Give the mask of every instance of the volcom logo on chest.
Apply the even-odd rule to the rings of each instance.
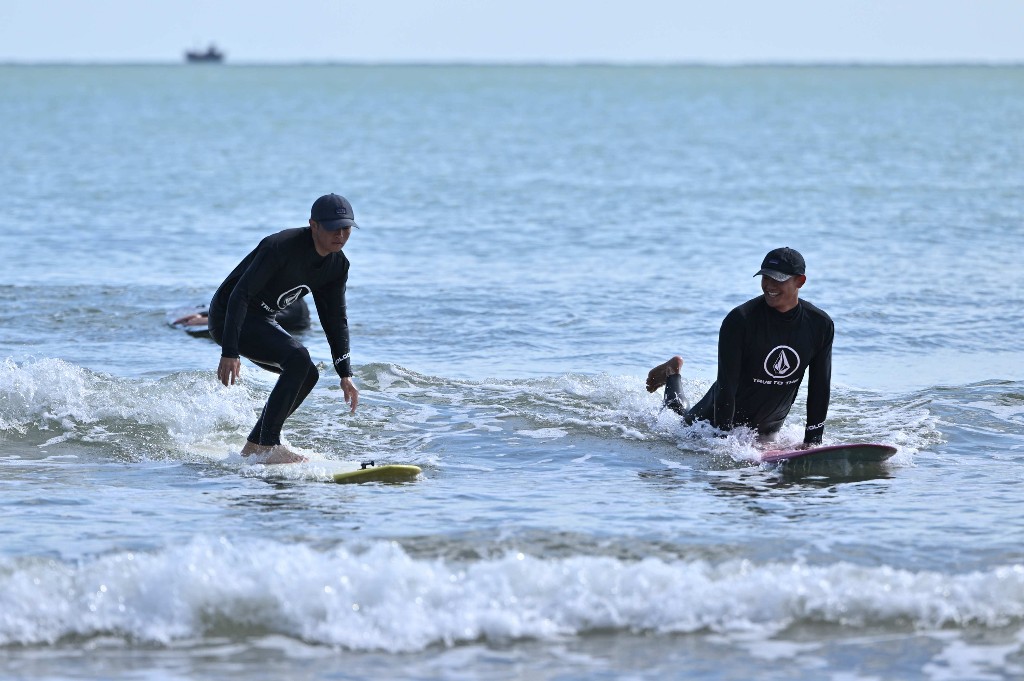
[[[764,369],[766,374],[774,379],[782,379],[792,375],[800,368],[800,356],[792,347],[781,345],[772,349],[766,356],[764,363]]]
[[[305,285],[300,285],[292,289],[281,294],[277,301],[278,308],[283,310],[303,295],[311,292],[309,287]]]

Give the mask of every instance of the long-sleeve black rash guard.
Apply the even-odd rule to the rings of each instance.
[[[349,262],[343,252],[320,256],[315,248],[310,227],[284,230],[266,237],[234,269],[215,293],[211,304],[224,310],[224,326],[222,344],[222,357],[239,358],[239,334],[246,316],[251,313],[273,318],[279,311],[311,292],[330,347],[335,368],[340,377],[351,377],[350,343],[345,296]]]
[[[826,313],[807,301],[799,301],[797,307],[782,314],[769,306],[762,295],[734,308],[723,321],[720,331],[718,369],[712,424],[727,430],[736,425],[749,425],[764,433],[774,432],[781,427],[794,402],[805,372],[809,371],[807,402],[807,418],[804,441],[810,444],[821,443],[830,398],[831,358],[835,325]]]

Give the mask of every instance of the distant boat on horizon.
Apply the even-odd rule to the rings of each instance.
[[[221,51],[213,44],[211,43],[205,51],[199,50],[189,50],[185,52],[185,58],[187,63],[219,63],[224,61],[225,54]]]

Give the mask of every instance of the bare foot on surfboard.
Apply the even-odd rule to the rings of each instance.
[[[646,388],[648,392],[653,392],[665,385],[669,376],[680,373],[683,363],[682,357],[675,356],[674,357],[650,370],[646,382]]]
[[[299,463],[307,461],[306,457],[294,452],[283,445],[277,445],[271,449],[269,453],[262,458],[261,463],[268,464],[278,464]]]
[[[254,456],[254,462],[268,465],[275,464],[298,463],[307,461],[306,457],[293,452],[284,445],[266,446],[247,441],[243,447],[241,453],[243,457]]]
[[[241,456],[249,456],[253,454],[263,453],[269,451],[270,446],[263,446],[247,440],[241,451]]]

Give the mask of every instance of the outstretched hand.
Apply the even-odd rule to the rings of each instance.
[[[217,377],[224,386],[233,385],[240,374],[241,368],[240,358],[233,358],[221,357],[217,371]]]
[[[350,413],[355,413],[359,400],[359,392],[353,382],[351,377],[343,377],[340,382],[340,386],[343,391],[345,402],[351,406]]]

